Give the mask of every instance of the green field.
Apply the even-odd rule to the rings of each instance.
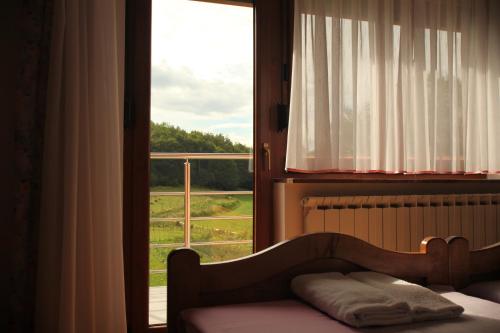
[[[150,216],[154,218],[179,217],[178,221],[158,222],[151,222],[150,227],[150,244],[159,244],[183,243],[184,235],[183,229],[184,219],[184,196],[152,196],[150,202]],[[234,240],[251,240],[253,232],[253,223],[251,219],[241,219],[219,220],[209,220],[191,221],[191,242],[223,241]],[[252,216],[253,200],[252,195],[214,195],[212,196],[191,196],[191,217],[242,216]],[[228,245],[192,246],[200,254],[202,262],[212,262],[228,260],[251,254],[252,250],[252,244],[232,244]],[[150,269],[155,270],[164,269],[166,265],[166,258],[173,247],[152,248],[150,250]],[[150,275],[150,286],[157,286],[166,285],[166,275],[162,273],[155,273]],[[151,188],[151,191],[182,191],[182,188],[167,187]],[[192,191],[208,190],[209,189],[192,187]]]

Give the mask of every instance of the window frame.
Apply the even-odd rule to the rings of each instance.
[[[149,294],[148,278],[149,224],[142,222],[149,219],[149,155],[150,113],[150,78],[151,56],[151,0],[125,0],[125,67],[124,142],[123,161],[124,165],[123,204],[123,237],[125,276],[125,289],[128,332],[146,332],[148,328],[148,310]]]
[[[387,180],[400,180],[404,181],[409,180],[417,181],[432,180],[454,181],[461,180],[483,180],[488,179],[488,174],[463,174],[459,173],[455,174],[443,173],[419,173],[413,174],[374,172],[346,172],[342,171],[328,172],[298,172],[285,170],[285,162],[288,128],[281,133],[275,133],[277,144],[272,148],[276,151],[278,156],[284,156],[276,161],[279,172],[275,177],[275,181],[292,181],[295,179],[311,182],[320,182],[325,180],[332,181],[338,180],[343,181],[347,180],[360,181],[365,180],[369,181],[378,180],[382,181]],[[282,83],[282,103],[286,105],[290,104],[293,47],[294,2],[294,0],[285,1],[285,14],[282,19],[283,29],[285,36],[282,43],[283,51],[283,63],[284,79]]]

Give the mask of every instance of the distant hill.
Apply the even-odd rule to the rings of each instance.
[[[228,138],[220,134],[205,133],[197,131],[189,132],[177,127],[164,123],[157,123],[151,122],[151,152],[158,152],[219,153],[246,153],[251,152],[251,148],[239,143],[234,143]],[[243,160],[191,160],[191,184],[223,190],[252,189],[252,174],[250,170],[251,161]],[[151,160],[150,186],[177,186],[184,183],[184,160]]]

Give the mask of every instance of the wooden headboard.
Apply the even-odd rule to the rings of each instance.
[[[448,246],[444,240],[439,238],[428,238],[423,240],[419,252],[398,252],[385,250],[348,235],[333,233],[320,233],[302,236],[295,239],[283,242],[253,255],[236,260],[212,264],[200,264],[200,256],[192,249],[180,249],[172,251],[168,258],[168,306],[167,315],[169,332],[178,332],[179,312],[189,308],[250,302],[269,301],[293,297],[289,288],[290,280],[300,274],[331,271],[347,272],[363,270],[371,270],[381,272],[423,284],[447,284],[449,279],[448,255]]]
[[[469,250],[469,244],[468,240],[462,237],[453,236],[446,239],[449,249],[449,270],[450,284],[457,289],[467,286],[469,283],[483,280],[496,279],[500,278],[500,242],[477,250]]]

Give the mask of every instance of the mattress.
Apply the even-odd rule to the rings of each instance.
[[[439,292],[446,298],[464,307],[464,314],[457,319],[417,323],[405,325],[356,329],[341,323],[300,301],[291,299],[278,301],[242,304],[190,309],[183,312],[181,316],[187,333],[311,333],[352,333],[356,332],[389,333],[440,333],[444,332],[463,333],[479,332],[484,333],[500,333],[500,304],[456,292]]]

